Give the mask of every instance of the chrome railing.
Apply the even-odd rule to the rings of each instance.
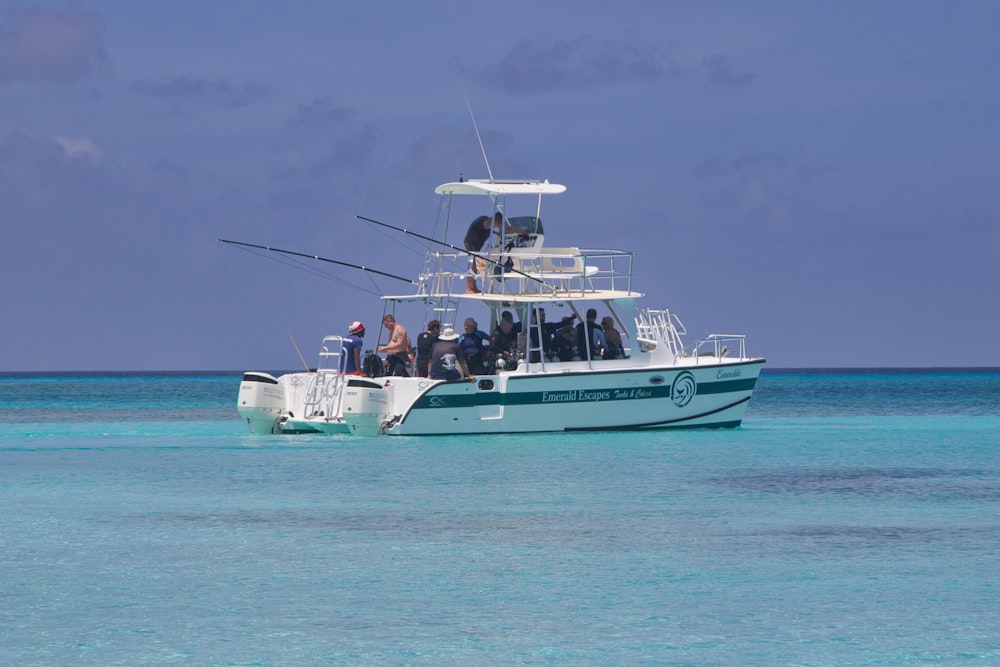
[[[478,260],[477,278],[481,279],[481,286],[487,293],[518,295],[536,294],[550,296],[586,296],[591,293],[601,291],[632,292],[633,252],[598,250],[582,250],[575,248],[552,248],[542,252],[521,252],[516,249],[510,252],[482,254],[491,261]],[[464,280],[469,262],[469,255],[462,253],[444,253],[434,252],[428,254],[424,269],[419,278],[421,294],[438,296],[465,292]]]
[[[680,319],[667,309],[645,308],[637,311],[635,319],[637,336],[637,343],[640,350],[650,351],[656,348],[662,342],[674,356],[680,355],[683,350],[682,336],[687,334],[686,329]]]
[[[693,350],[693,355],[696,360],[703,356],[721,359],[726,357],[735,352],[739,359],[746,359],[746,336],[742,334],[711,334],[706,338],[695,342]]]

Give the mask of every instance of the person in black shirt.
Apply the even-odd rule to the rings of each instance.
[[[586,321],[577,325],[577,339],[576,343],[579,355],[585,360],[602,358],[607,346],[601,326],[596,322],[597,314],[596,309],[591,308],[586,311]]]
[[[502,228],[509,233],[517,233],[523,231],[508,224],[504,226],[502,212],[496,211],[492,219],[488,216],[479,216],[471,223],[464,238],[464,249],[471,253],[480,253],[490,237],[491,232],[499,234]],[[485,271],[486,260],[480,260],[477,266],[477,257],[471,256],[467,277],[467,293],[472,294],[481,292],[476,286],[476,274]]]
[[[542,337],[542,353],[547,359],[551,354],[551,349],[554,339],[563,326],[571,324],[576,316],[573,314],[563,317],[559,323],[550,323],[546,322],[546,317],[544,308],[538,308],[535,312],[536,321],[540,326]],[[538,350],[538,330],[533,322],[529,327],[531,347],[537,349],[530,354],[530,361],[533,363],[540,361]]]
[[[437,342],[441,326],[439,320],[432,320],[427,323],[427,330],[417,336],[416,349],[416,372],[417,376],[424,377],[428,377],[431,353],[434,343]]]
[[[568,324],[561,328],[559,332],[552,341],[551,353],[561,361],[566,362],[575,360],[573,358],[580,359],[576,345],[576,336],[575,331],[572,325]]]
[[[491,337],[487,356],[494,368],[506,366],[506,361],[517,348],[518,329],[513,320],[513,315],[508,311],[503,311],[501,318]],[[504,364],[499,364],[500,360],[504,360]]]

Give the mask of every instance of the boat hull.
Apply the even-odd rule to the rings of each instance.
[[[349,379],[345,384],[342,414],[309,414],[301,399],[309,377],[305,374],[292,374],[275,379],[263,373],[246,373],[241,390],[240,412],[251,433],[268,434],[440,435],[514,433],[565,431],[727,428],[739,427],[764,362],[761,358],[704,364],[637,367],[608,361],[604,367],[582,369],[569,364],[542,372],[511,372],[454,382],[433,381],[422,378]]]
[[[753,360],[719,365],[663,368],[591,370],[584,372],[550,373],[481,377],[474,381],[439,383],[427,387],[385,432],[389,435],[425,435],[638,429],[731,428],[740,425],[764,360]]]

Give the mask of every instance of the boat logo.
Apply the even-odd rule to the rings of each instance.
[[[684,407],[690,402],[696,393],[697,385],[694,377],[692,373],[686,371],[679,374],[674,380],[671,389],[671,399],[677,407]]]
[[[429,403],[431,407],[447,407],[446,397],[440,396],[433,396],[429,398]]]

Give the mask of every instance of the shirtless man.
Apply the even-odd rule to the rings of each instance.
[[[383,324],[390,334],[390,340],[386,345],[378,346],[377,351],[387,354],[387,375],[409,376],[408,368],[410,364],[410,355],[412,346],[404,326],[396,322],[393,315],[388,314],[383,317]]]

